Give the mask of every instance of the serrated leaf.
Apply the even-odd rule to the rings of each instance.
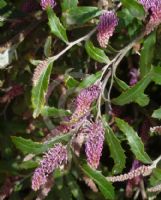
[[[141,139],[131,126],[126,122],[124,120],[117,118],[115,120],[118,127],[125,135],[128,142],[130,146],[131,150],[134,154],[138,160],[142,161],[142,162],[147,164],[151,162],[151,160],[147,153],[145,152],[143,143],[142,143]]]
[[[47,116],[54,117],[58,118],[56,117],[62,117],[67,116],[71,114],[71,112],[63,109],[59,109],[54,107],[45,106],[43,107],[41,112],[42,116]]]
[[[91,168],[86,164],[84,163],[82,163],[81,166],[82,171],[95,182],[98,186],[102,194],[104,195],[105,199],[114,199],[114,189],[111,183],[109,183],[105,177],[98,171]]]
[[[143,19],[145,15],[145,12],[143,6],[135,0],[129,0],[131,1],[127,0],[121,0],[122,4],[128,9],[132,16],[137,17],[135,18]]]
[[[149,98],[144,93],[144,91],[151,81],[152,77],[152,72],[151,72],[147,74],[143,79],[138,82],[137,83],[136,85],[130,88],[124,92],[118,97],[112,100],[113,103],[117,105],[123,105],[128,104],[132,102],[136,102],[137,103],[141,106],[144,106],[148,104],[149,102]],[[142,101],[142,99],[143,97],[145,101]]]
[[[86,40],[85,47],[85,48],[89,56],[93,59],[101,63],[107,63],[105,64],[109,63],[109,58],[108,58],[103,50],[94,46],[92,42],[88,40],[87,42]]]
[[[150,71],[151,67],[152,61],[154,54],[155,45],[156,41],[156,32],[154,32],[150,34],[145,40],[143,44],[143,47],[141,51],[140,64],[140,74],[142,78],[144,76]]]
[[[49,23],[50,28],[52,33],[58,37],[60,39],[66,43],[68,42],[68,40],[65,28],[64,27],[61,23],[59,19],[51,8],[48,8],[47,11]]]
[[[105,128],[105,138],[107,143],[109,147],[110,153],[110,155],[114,161],[114,166],[112,170],[114,174],[121,173],[124,168],[125,168],[126,158],[123,148],[122,148],[119,140],[115,135],[113,132],[113,131],[108,125],[105,119],[103,119],[103,121]]]
[[[102,73],[100,71],[95,74],[90,75],[85,78],[79,85],[78,88],[81,89],[88,87],[95,83],[101,76]]]
[[[161,85],[161,67],[154,67],[153,70],[152,75],[152,79],[155,83],[156,84]]]
[[[152,115],[153,118],[161,119],[161,108],[154,110],[153,114]]]
[[[53,146],[55,144],[59,142],[64,142],[62,141],[67,142],[71,137],[71,133],[68,133],[68,134],[57,136],[50,140],[50,141],[43,143],[41,143],[35,142],[30,139],[26,139],[21,137],[13,136],[11,137],[12,141],[16,147],[17,148],[22,152],[25,154],[31,153],[34,154],[39,154],[43,153]]]
[[[47,90],[50,76],[52,68],[52,63],[50,63],[41,74],[41,75],[36,85],[37,86],[33,86],[32,93],[32,104],[34,109],[33,116],[35,119],[40,114],[43,107],[44,107],[45,101],[45,97]]]
[[[63,0],[63,2],[61,4],[62,10],[63,12],[72,8],[76,8],[78,3],[78,0]]]
[[[71,25],[76,25],[76,24],[78,25],[83,24],[87,22],[93,18],[99,16],[101,13],[101,11],[96,7],[80,6],[78,7],[72,8],[67,11],[68,12],[63,13],[63,18],[65,22],[65,24],[70,26]]]
[[[51,55],[51,49],[52,41],[52,37],[50,36],[48,36],[45,43],[44,48],[44,53],[46,57],[52,56]]]

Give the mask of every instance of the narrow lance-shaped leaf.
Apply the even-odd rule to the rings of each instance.
[[[140,4],[135,0],[129,0],[131,1],[127,0],[121,0],[122,4],[128,9],[132,16],[137,17],[135,18],[143,19],[145,15],[145,12],[143,6]]]
[[[120,91],[125,91],[131,88],[123,81],[117,77],[115,75],[114,80],[115,78],[115,84],[122,90]]]
[[[70,111],[65,110],[56,108],[54,107],[44,106],[41,112],[42,115],[44,116],[57,117],[55,118],[67,116],[71,114]]]
[[[76,24],[80,25],[78,24],[83,24],[87,22],[93,18],[98,16],[102,13],[101,12],[97,7],[80,6],[78,7],[72,8],[68,10],[68,11],[63,14],[63,18],[67,26],[68,25],[72,25]]]
[[[121,146],[119,139],[116,137],[111,128],[110,128],[104,118],[103,120],[104,124],[106,133],[105,134],[106,141],[109,147],[110,153],[110,155],[114,161],[113,173],[121,173],[125,166],[126,158],[123,148]]]
[[[54,34],[60,39],[66,43],[68,42],[68,40],[65,28],[64,28],[59,19],[51,8],[49,7],[47,10],[48,17],[49,23],[50,28],[52,33]]]
[[[84,163],[82,163],[81,168],[83,172],[97,184],[102,194],[104,195],[105,199],[114,199],[114,189],[111,183],[109,183],[105,177],[98,171],[91,168],[86,164]]]
[[[40,114],[43,107],[44,107],[45,101],[45,97],[47,90],[50,76],[52,68],[52,64],[49,64],[44,70],[41,74],[41,75],[35,86],[33,86],[32,93],[32,104],[34,109],[33,116],[35,118]]]
[[[100,78],[102,73],[100,71],[95,74],[90,75],[85,78],[78,86],[79,89],[82,89],[88,87],[93,84]]]
[[[155,83],[156,84],[161,85],[161,67],[153,67],[152,75],[152,79]]]
[[[149,72],[147,75],[134,86],[130,88],[124,92],[118,97],[113,99],[112,102],[117,105],[123,105],[128,104],[132,102],[136,102],[137,103],[141,106],[144,106],[148,104],[149,102],[149,98],[144,93],[144,91],[151,81],[152,77],[152,72]],[[144,98],[144,101],[142,101],[142,98]]]
[[[119,129],[124,133],[129,144],[131,148],[131,150],[134,154],[138,160],[142,161],[144,163],[150,163],[151,161],[151,160],[147,153],[145,152],[143,143],[142,143],[141,139],[134,130],[128,123],[121,119],[117,118],[116,119],[115,118],[116,122],[116,123]]]
[[[161,119],[161,108],[154,110],[153,114],[152,115],[153,118]]]
[[[85,48],[89,56],[93,59],[101,63],[109,63],[109,58],[108,58],[103,50],[94,46],[92,42],[88,40],[87,42],[86,40]]]
[[[53,146],[54,144],[60,142],[64,142],[62,141],[66,142],[71,138],[71,134],[69,132],[68,134],[57,136],[55,137],[51,140],[47,142],[43,143],[35,142],[30,139],[26,139],[21,137],[13,136],[11,137],[12,141],[16,147],[17,148],[25,154],[31,153],[34,154],[39,154],[43,153]]]
[[[52,38],[50,35],[46,40],[44,47],[44,53],[46,57],[52,56],[51,55],[51,48],[52,42]]]
[[[63,0],[63,2],[61,4],[62,10],[63,12],[67,10],[72,8],[76,8],[78,3],[78,0]]]
[[[153,59],[154,51],[156,40],[156,32],[153,32],[150,36],[146,38],[143,44],[143,47],[141,52],[140,63],[140,71],[141,77],[145,76],[151,69],[152,59]]]

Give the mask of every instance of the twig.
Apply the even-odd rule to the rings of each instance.
[[[50,57],[47,59],[49,63],[51,63],[56,60],[64,54],[71,48],[75,45],[79,43],[88,39],[96,32],[97,28],[94,28],[94,29],[89,32],[89,33],[82,37],[74,41],[69,43],[68,46],[59,53],[57,55]]]

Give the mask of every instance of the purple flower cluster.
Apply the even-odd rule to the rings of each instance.
[[[101,47],[106,48],[110,37],[113,35],[115,28],[118,24],[118,19],[115,13],[116,12],[111,11],[107,11],[105,12],[101,15],[100,20],[98,26],[98,30],[97,39]]]
[[[32,189],[36,191],[43,185],[47,182],[47,179],[48,175],[52,173],[55,169],[61,167],[59,166],[63,165],[67,163],[67,151],[66,147],[65,147],[61,144],[57,144],[47,152],[43,157],[43,158],[40,163],[40,166],[36,169],[32,178]]]
[[[139,75],[138,70],[135,68],[131,68],[130,73],[129,71],[130,79],[130,83],[129,81],[130,86],[131,86],[135,85],[138,81]]]
[[[87,135],[87,139],[85,145],[85,150],[87,158],[87,161],[89,165],[95,169],[98,167],[102,153],[104,138],[104,129],[101,121],[96,121],[98,122],[92,123],[89,125],[90,126],[86,128]]]
[[[56,4],[55,0],[41,0],[41,6],[43,10],[45,10],[49,7],[53,8],[57,5]]]
[[[93,85],[87,88],[82,90],[77,97],[75,102],[76,106],[76,108],[72,116],[71,115],[71,119],[70,122],[73,123],[79,122],[79,120],[87,116],[90,111],[90,107],[93,102],[98,98],[101,91],[100,85],[99,84],[97,85]]]
[[[144,7],[146,11],[150,13],[150,17],[149,21],[146,26],[146,34],[148,34],[156,28],[161,22],[161,1],[159,0],[139,0],[139,1]]]

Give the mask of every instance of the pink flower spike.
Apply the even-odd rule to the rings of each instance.
[[[87,161],[89,165],[95,169],[98,167],[102,153],[104,138],[104,129],[101,121],[97,121],[99,122],[92,123],[89,127],[86,128],[87,136],[87,140],[85,144],[85,150],[87,158]]]
[[[118,24],[118,19],[115,13],[116,12],[111,11],[107,11],[105,12],[101,15],[100,20],[98,26],[98,30],[97,39],[101,47],[106,48],[110,37],[112,36],[115,30],[115,28]]]
[[[41,6],[43,10],[45,10],[49,7],[53,8],[57,5],[56,4],[55,0],[41,0]]]
[[[32,178],[32,189],[36,191],[40,189],[41,186],[43,185],[47,182],[47,178],[49,174],[51,174],[54,170],[67,163],[67,151],[66,147],[59,143],[60,144],[56,144],[53,148],[49,149],[49,150],[43,157],[43,158],[40,163],[40,166],[36,169]]]

